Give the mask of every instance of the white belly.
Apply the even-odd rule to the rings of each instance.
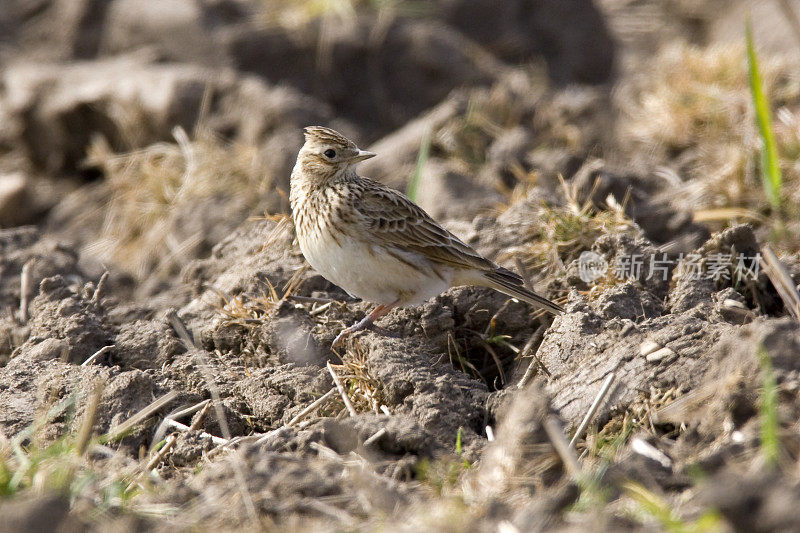
[[[453,274],[452,270],[446,267],[433,268],[430,262],[416,254],[394,250],[395,255],[400,255],[406,262],[415,264],[417,268],[395,258],[384,249],[339,234],[337,243],[333,238],[321,239],[314,235],[306,235],[299,238],[300,247],[308,263],[323,276],[349,293],[364,300],[380,304],[389,304],[399,300],[401,305],[420,303],[447,290],[451,285]]]

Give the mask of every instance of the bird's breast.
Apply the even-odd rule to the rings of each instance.
[[[429,259],[418,253],[400,249],[387,242],[361,219],[350,202],[349,192],[341,188],[335,191],[318,190],[310,194],[298,194],[293,204],[293,213],[298,241],[305,258],[311,266],[325,278],[344,289],[350,294],[375,303],[389,304],[399,300],[404,304],[421,302],[446,290],[450,285],[454,274],[452,269],[433,264]]]
[[[428,260],[418,255],[386,246],[359,230],[349,231],[328,217],[320,217],[315,224],[307,223],[308,232],[298,229],[298,242],[307,261],[318,273],[350,294],[374,303],[389,304],[399,300],[402,304],[418,303],[442,292],[450,286],[453,274],[450,269],[433,267]]]

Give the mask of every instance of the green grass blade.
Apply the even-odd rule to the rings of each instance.
[[[769,103],[763,89],[763,83],[760,72],[758,58],[755,48],[752,32],[752,25],[749,18],[746,23],[746,42],[750,88],[752,98],[754,106],[759,133],[762,142],[761,161],[761,176],[763,186],[772,207],[776,209],[780,207],[781,199],[782,176],[778,159],[777,146],[771,122]]]
[[[634,518],[649,519],[656,522],[662,530],[672,533],[702,533],[724,531],[722,518],[719,513],[714,510],[707,510],[696,519],[691,521],[683,520],[671,505],[661,497],[639,483],[631,481],[626,481],[622,485],[626,495],[634,501],[638,508],[634,509]],[[648,525],[649,520],[642,520],[642,525]]]
[[[761,370],[762,386],[760,404],[761,446],[764,457],[768,465],[773,466],[777,464],[780,449],[779,434],[779,424],[777,412],[778,402],[778,393],[776,379],[771,360],[765,348],[761,346],[758,351],[758,356]]]
[[[637,482],[629,481],[622,484],[626,495],[636,502],[640,508],[639,510],[646,516],[653,518],[666,531],[678,531],[683,529],[683,523],[666,501]]]
[[[414,173],[406,191],[406,195],[413,201],[417,201],[418,188],[421,179],[421,175],[429,157],[431,141],[431,133],[429,129],[422,138]]]

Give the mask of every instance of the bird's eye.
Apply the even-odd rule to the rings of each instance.
[[[335,150],[332,149],[328,149],[323,152],[323,153],[328,159],[332,159],[335,158],[336,154]]]

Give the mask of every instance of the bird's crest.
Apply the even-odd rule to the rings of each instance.
[[[355,143],[333,129],[321,126],[308,126],[303,129],[307,139],[313,139],[321,143],[340,145],[352,148],[357,149]]]

